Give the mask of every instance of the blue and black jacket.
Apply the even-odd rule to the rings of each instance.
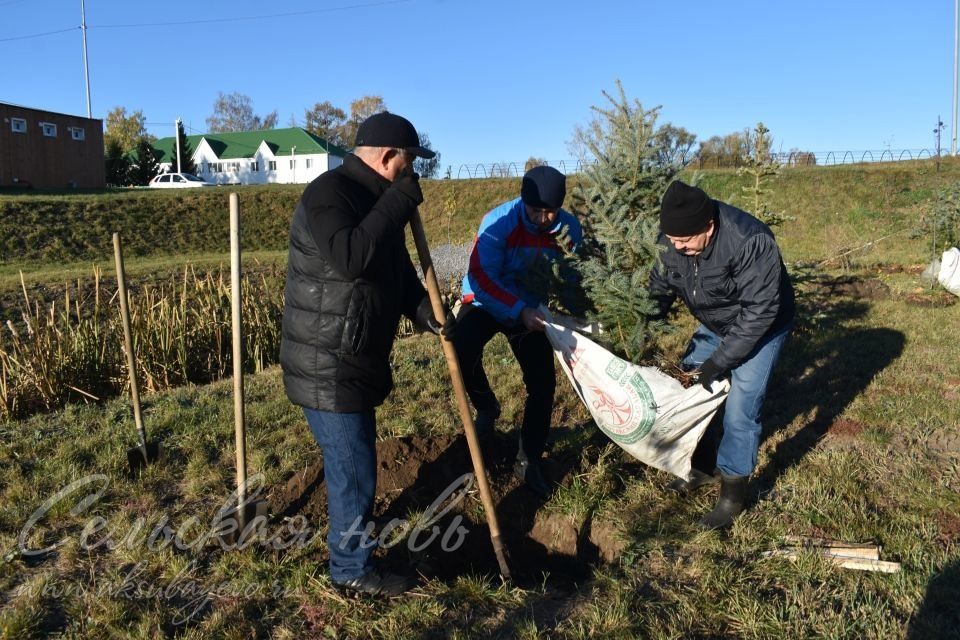
[[[582,228],[575,216],[560,208],[555,225],[547,230],[541,230],[527,218],[522,200],[517,198],[493,209],[483,218],[472,248],[467,272],[462,285],[462,302],[482,308],[499,321],[508,325],[515,324],[524,306],[535,308],[543,301],[523,287],[527,272],[541,254],[554,259],[562,253],[556,238],[564,227],[571,244],[570,249],[574,248],[582,241]]]

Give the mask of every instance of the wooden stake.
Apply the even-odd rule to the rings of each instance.
[[[814,538],[802,536],[786,535],[783,540],[789,545],[796,545],[808,548],[813,548],[837,555],[867,559],[879,560],[881,547],[870,543],[852,543],[822,538]]]
[[[506,549],[502,541],[494,504],[488,481],[478,438],[469,405],[467,395],[454,345],[451,341],[441,337],[441,342],[447,362],[477,481],[494,550],[501,574],[506,579],[510,579]],[[418,211],[411,217],[411,226],[427,289],[436,321],[442,326],[446,320],[446,309],[444,308],[438,283],[433,267],[427,240],[420,215]]]
[[[130,322],[121,239],[119,233],[115,232],[112,236],[115,256],[115,262],[118,284],[118,292],[120,299],[121,316],[124,335],[124,341],[135,424],[140,442],[138,446],[145,465],[149,462],[145,429],[143,424],[139,394],[135,358],[133,348],[131,327]]]
[[[246,494],[246,467],[243,368],[242,322],[241,315],[241,266],[239,200],[237,193],[231,193],[229,197],[230,215],[232,326],[232,349],[234,389],[235,438],[237,490],[238,494],[237,517],[240,533],[244,530],[246,522],[245,512]]]
[[[764,552],[763,557],[785,557],[791,560],[796,560],[808,551],[812,551],[840,567],[858,570],[892,573],[900,571],[900,564],[895,562],[889,562],[845,555],[830,552],[825,549],[821,550],[814,548],[809,549],[789,548]]]

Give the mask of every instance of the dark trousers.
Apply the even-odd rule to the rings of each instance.
[[[529,331],[521,325],[507,327],[481,308],[469,306],[464,306],[459,315],[454,341],[468,395],[477,410],[496,410],[498,406],[496,395],[491,388],[483,367],[482,357],[484,347],[498,333],[504,334],[521,368],[527,394],[521,431],[523,449],[530,460],[538,460],[544,451],[549,430],[555,391],[555,375],[553,350],[545,334],[540,331]]]

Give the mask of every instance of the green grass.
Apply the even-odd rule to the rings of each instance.
[[[175,528],[194,516],[205,524],[226,499],[234,481],[231,382],[184,387],[146,397],[145,420],[151,438],[162,441],[166,458],[136,478],[126,476],[125,451],[136,442],[128,403],[120,398],[0,425],[0,637],[208,637],[707,638],[960,638],[960,373],[960,306],[916,307],[906,299],[921,286],[916,273],[898,268],[928,261],[928,244],[903,235],[829,265],[834,274],[884,283],[870,299],[849,290],[803,298],[807,317],[788,343],[767,396],[764,437],[749,509],[728,533],[699,533],[692,524],[713,505],[715,488],[686,499],[666,494],[667,474],[643,467],[612,446],[597,446],[584,409],[561,373],[553,424],[565,429],[552,455],[585,460],[584,471],[543,506],[549,512],[614,521],[627,546],[615,566],[600,565],[578,590],[559,589],[552,580],[520,586],[501,583],[496,576],[466,575],[452,582],[426,581],[410,597],[388,602],[347,600],[329,588],[323,535],[302,549],[277,552],[256,547],[227,553],[211,544],[191,551],[134,547],[84,552],[77,541],[91,514],[99,514],[118,537],[140,518],[152,525],[166,516]],[[787,261],[819,261],[911,225],[927,209],[937,188],[960,178],[956,165],[915,164],[893,167],[804,168],[785,171],[776,186],[776,207],[798,218],[777,230]],[[412,434],[442,437],[459,429],[442,355],[434,337],[416,336],[398,341],[392,359],[397,387],[378,413],[381,437]],[[262,473],[268,493],[276,492],[319,456],[300,412],[284,398],[279,370],[273,368],[246,379],[249,473]],[[863,573],[835,568],[817,557],[763,558],[790,533],[880,543],[883,559],[902,563],[899,574]],[[68,483],[92,473],[103,473],[110,480],[103,497],[82,514],[60,505],[25,538],[36,548],[65,538],[65,544],[45,560],[33,561],[17,553],[18,539],[32,512]],[[489,346],[484,363],[505,408],[500,428],[517,428],[522,412],[522,382],[505,341],[498,338]],[[679,357],[694,322],[682,315],[676,332],[664,337],[659,347],[668,361]],[[741,182],[732,172],[710,172],[703,183],[717,198],[735,194]],[[182,585],[161,596],[116,590],[135,566],[143,588]],[[190,586],[214,596],[187,624],[177,624],[182,609],[191,610]],[[485,205],[475,204],[470,217],[450,222],[453,242],[472,232]],[[447,241],[435,215],[428,230],[435,242]],[[184,531],[188,539],[205,528],[197,525]],[[484,180],[464,184],[481,191]]]

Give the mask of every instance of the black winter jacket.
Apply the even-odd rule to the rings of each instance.
[[[686,256],[677,251],[663,233],[657,243],[664,246],[658,265],[651,272],[650,284],[651,294],[660,304],[661,314],[665,315],[677,297],[681,297],[694,316],[709,329],[723,338],[711,359],[726,371],[733,368],[747,358],[762,338],[792,324],[795,312],[793,289],[773,234],[766,225],[746,212],[718,201],[718,211],[715,230],[710,242],[699,256]]]
[[[286,395],[296,405],[327,411],[347,413],[370,409],[382,403],[393,387],[389,358],[401,313],[413,319],[418,305],[426,294],[420,282],[405,245],[403,228],[418,203],[388,183],[356,156],[348,154],[342,166],[321,175],[308,185],[295,211],[291,226],[280,356]]]

